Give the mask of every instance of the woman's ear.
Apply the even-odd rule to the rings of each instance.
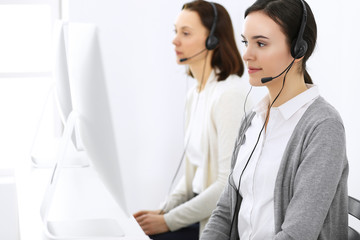
[[[303,60],[304,56],[303,57],[295,59],[294,63],[297,63]]]

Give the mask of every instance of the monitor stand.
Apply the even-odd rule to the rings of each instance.
[[[45,193],[41,208],[41,213],[44,229],[43,231],[45,240],[68,240],[72,239],[81,240],[81,239],[86,240],[98,239],[107,240],[117,240],[124,239],[125,235],[124,231],[121,227],[119,222],[115,219],[105,218],[79,219],[75,220],[55,221],[49,220],[49,214],[54,198],[56,188],[59,178],[60,172],[66,170],[64,167],[64,160],[66,157],[66,150],[70,141],[72,133],[76,124],[77,116],[73,111],[69,116],[61,139],[58,151],[56,164],[52,175],[51,180]],[[80,172],[82,169],[78,169]]]
[[[120,225],[115,219],[100,219],[87,219],[64,221],[48,221],[47,223],[45,235],[45,240],[62,239],[88,239],[86,240],[95,239],[109,239],[113,240],[122,239],[125,235],[125,234]]]
[[[50,116],[46,116],[46,114],[55,114],[51,111],[50,105],[55,103],[51,100],[53,100],[55,93],[55,85],[53,84],[49,90],[48,95],[45,101],[38,124],[32,144],[30,154],[30,158],[32,167],[37,168],[53,168],[56,163],[56,157],[55,153],[60,146],[61,137],[49,136],[48,130],[44,128],[44,119]],[[87,159],[85,151],[82,148],[80,139],[78,129],[75,125],[73,132],[71,136],[71,140],[68,145],[66,151],[69,151],[69,156],[64,161],[63,167],[76,168],[80,168],[89,167],[89,163]],[[44,143],[47,144],[49,149],[44,150]],[[62,122],[66,122],[62,118]],[[57,109],[61,109],[58,106]],[[63,124],[58,122],[57,124]]]

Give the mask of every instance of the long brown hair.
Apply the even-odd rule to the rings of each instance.
[[[219,42],[218,46],[213,50],[214,52],[211,61],[211,67],[220,70],[217,74],[219,81],[225,80],[230,74],[235,74],[241,77],[244,71],[244,65],[241,58],[239,51],[236,44],[232,23],[229,15],[225,8],[221,4],[214,3],[218,14],[214,35],[218,38]],[[214,17],[214,12],[213,8],[209,2],[201,0],[196,0],[191,2],[190,2],[183,5],[183,9],[192,11],[197,12],[200,18],[203,25],[210,31],[213,23]],[[192,76],[190,69],[188,74]]]

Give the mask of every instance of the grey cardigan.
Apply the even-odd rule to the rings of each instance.
[[[284,152],[277,176],[274,190],[275,240],[302,240],[347,240],[348,217],[347,210],[347,188],[348,166],[345,143],[345,133],[342,121],[336,110],[320,96],[307,109],[295,128]],[[229,180],[205,229],[201,236],[201,240],[229,240],[239,239],[237,225],[237,213],[235,213],[236,196],[238,192],[234,188],[235,184],[230,174]],[[245,134],[255,114],[253,111],[241,125],[238,140],[242,142],[246,141]],[[238,149],[235,148],[231,168],[235,165]],[[234,215],[235,219],[230,234],[230,226]],[[241,206],[241,195],[239,201]]]

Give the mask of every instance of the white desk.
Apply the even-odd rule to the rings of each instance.
[[[13,169],[4,169],[0,168],[0,239],[13,240],[19,240],[19,230],[18,211],[17,194],[14,173]]]
[[[49,216],[49,220],[54,221],[72,220],[94,218],[113,218],[118,220],[126,237],[123,239],[149,239],[144,233],[133,217],[124,213],[113,200],[93,170],[90,168],[64,168],[60,175]],[[19,203],[19,216],[21,240],[37,240],[43,239],[43,224],[40,215],[40,208],[43,198],[45,190],[51,178],[52,169],[34,169],[30,170],[21,170],[16,172]]]

